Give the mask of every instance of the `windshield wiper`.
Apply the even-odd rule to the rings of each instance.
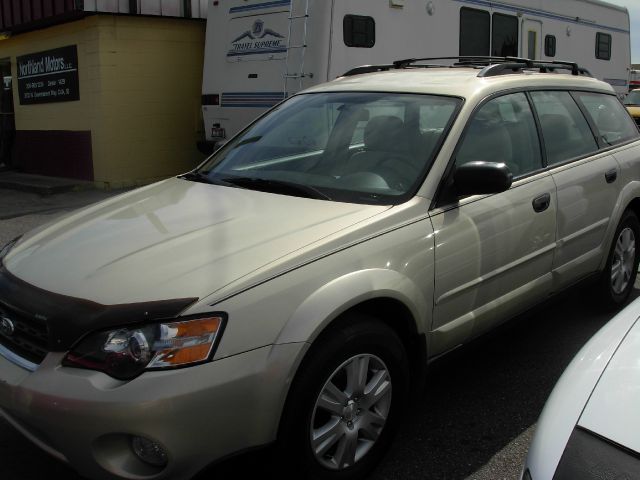
[[[281,180],[259,178],[247,177],[224,177],[221,182],[245,188],[272,193],[278,193],[288,195],[302,196],[307,198],[331,200],[331,197],[314,187]]]
[[[179,178],[196,182],[210,184],[228,186],[233,186],[228,182],[222,180],[209,177],[208,174],[203,173],[199,171],[192,171],[179,176]]]

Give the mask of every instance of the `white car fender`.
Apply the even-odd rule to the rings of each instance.
[[[578,353],[560,378],[547,402],[538,422],[534,440],[530,447],[527,463],[532,478],[536,480],[552,480],[569,438],[578,421],[595,386],[625,335],[637,320],[640,310],[640,299],[637,299],[626,309],[602,328]]]

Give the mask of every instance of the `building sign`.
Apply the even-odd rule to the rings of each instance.
[[[58,102],[75,101],[79,99],[78,60],[77,47],[73,45],[43,52],[17,57],[17,73],[20,104],[25,105]]]

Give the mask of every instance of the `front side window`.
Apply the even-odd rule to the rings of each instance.
[[[493,14],[492,43],[491,52],[493,56],[518,56],[518,20],[516,16],[512,16],[496,13]],[[535,46],[535,40],[533,44]]]
[[[460,39],[459,54],[462,56],[487,56],[490,52],[490,14],[486,11],[463,7],[460,11]]]
[[[482,161],[496,163],[505,163],[515,177],[524,176],[543,167],[539,140],[534,117],[526,96],[523,92],[499,97],[489,101],[477,111],[467,127],[464,138],[456,155],[456,165],[460,165],[474,161]]]
[[[587,121],[570,94],[565,91],[541,91],[531,93],[532,100],[539,117],[546,151],[548,164],[554,165],[598,151],[598,146]]]
[[[611,59],[612,38],[611,35],[606,33],[598,32],[596,35],[596,59],[609,60]]]
[[[350,15],[346,15],[343,20],[343,33],[345,45],[349,47],[372,48],[375,44],[375,22],[373,18],[369,16]]]
[[[438,146],[442,142],[461,100],[456,98],[427,95],[391,93],[335,92],[299,95],[291,98],[260,119],[213,155],[209,161],[197,171],[195,179],[232,187],[247,188],[275,193],[357,203],[394,204],[403,201],[417,188],[434,159]]]
[[[584,106],[592,120],[604,145],[613,146],[633,140],[639,137],[638,131],[635,124],[618,100],[616,96],[594,93],[576,92],[575,95],[579,102]]]

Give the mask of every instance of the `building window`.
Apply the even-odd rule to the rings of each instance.
[[[612,38],[609,34],[598,32],[596,36],[596,59],[609,60],[611,59]]]
[[[486,11],[473,9],[464,7],[460,11],[460,43],[459,54],[462,56],[485,56],[490,54],[490,14]]]
[[[545,40],[545,55],[548,57],[555,57],[556,53],[556,37],[552,35],[546,35]]]
[[[518,56],[518,20],[516,16],[505,15],[497,13],[493,15],[493,28],[491,54],[493,56]]]
[[[370,48],[375,45],[375,22],[373,18],[368,16],[346,15],[343,20],[343,25],[344,43],[349,47]]]

